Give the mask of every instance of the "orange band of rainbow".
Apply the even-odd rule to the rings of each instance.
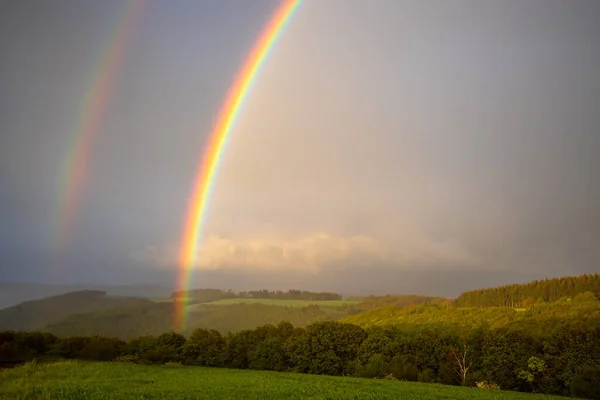
[[[61,169],[58,206],[56,214],[53,244],[54,251],[61,252],[71,238],[75,215],[82,192],[85,178],[94,142],[101,128],[103,118],[128,44],[142,15],[146,0],[127,0],[120,11],[102,55],[89,87],[85,94],[77,126],[69,143],[69,149]]]
[[[190,283],[191,274],[197,261],[199,241],[207,210],[208,202],[218,166],[223,155],[227,142],[231,135],[232,129],[244,102],[261,68],[274,45],[300,4],[301,0],[284,0],[266,26],[244,64],[222,107],[215,127],[210,137],[198,169],[190,201],[180,246],[179,261],[178,290],[186,290]],[[184,301],[175,301],[174,326],[176,330],[184,329],[186,316]]]

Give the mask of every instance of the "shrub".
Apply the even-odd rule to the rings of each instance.
[[[478,388],[489,389],[498,390],[500,389],[499,385],[496,384],[496,383],[485,381],[479,381],[481,382],[476,382],[477,389]]]
[[[417,367],[413,364],[409,362],[404,363],[400,364],[400,363],[391,362],[388,366],[386,372],[392,374],[399,380],[410,381],[417,381],[419,372]]]
[[[366,365],[365,365],[359,370],[357,375],[361,377],[368,378],[378,378],[384,376],[384,371],[385,362],[383,356],[380,354],[373,354],[369,359]]]
[[[399,380],[391,373],[387,374],[383,377],[383,379],[388,380]]]
[[[434,371],[430,369],[427,368],[422,371],[418,373],[418,381],[424,383],[428,383],[435,382],[436,377]]]
[[[588,365],[581,368],[579,372],[574,376],[571,382],[570,389],[573,396],[596,400],[600,400],[600,365]]]

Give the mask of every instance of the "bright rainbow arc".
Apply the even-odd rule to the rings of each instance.
[[[267,24],[241,69],[221,109],[217,122],[208,142],[201,162],[198,168],[180,245],[178,282],[177,287],[179,291],[186,290],[189,285],[192,271],[197,261],[198,249],[212,187],[215,179],[217,170],[233,128],[244,102],[266,59],[302,1],[300,0],[284,0]],[[175,330],[182,330],[186,323],[185,301],[175,301],[174,326]]]
[[[85,94],[77,127],[70,141],[69,149],[61,169],[58,208],[56,216],[54,239],[54,250],[60,253],[65,249],[67,241],[71,238],[75,216],[81,195],[93,145],[101,127],[102,120],[105,114],[108,102],[124,58],[125,50],[132,37],[145,5],[145,0],[127,0],[119,14],[109,39],[102,54],[99,66],[93,75],[92,83]]]

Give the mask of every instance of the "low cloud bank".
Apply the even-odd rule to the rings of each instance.
[[[203,270],[221,270],[226,269],[294,271],[298,272],[317,273],[326,270],[352,267],[387,266],[407,269],[428,266],[433,262],[436,266],[447,265],[469,267],[477,262],[458,242],[449,240],[435,243],[432,239],[412,237],[391,241],[363,235],[342,236],[319,232],[308,235],[289,238],[271,236],[257,237],[229,237],[214,235],[207,238],[200,247],[197,268]],[[177,247],[162,248],[153,246],[148,246],[132,254],[132,258],[139,263],[157,265],[168,267],[177,265]]]

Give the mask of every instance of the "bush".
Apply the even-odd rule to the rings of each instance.
[[[587,365],[582,368],[573,378],[570,385],[571,393],[573,396],[595,400],[600,400],[600,365]]]
[[[428,368],[427,368],[422,371],[418,373],[418,381],[424,383],[430,383],[435,382],[436,378],[434,371]]]
[[[365,378],[381,378],[384,374],[384,370],[385,362],[383,356],[380,354],[373,354],[369,359],[366,365],[365,365],[358,371],[357,376]]]
[[[402,357],[394,357],[391,362],[387,366],[385,372],[394,375],[398,380],[411,381],[417,381],[419,373],[417,366],[410,362],[402,360]]]
[[[481,382],[476,382],[477,389],[478,388],[489,389],[498,390],[500,389],[499,385],[496,384],[496,383],[485,381],[479,381]]]

